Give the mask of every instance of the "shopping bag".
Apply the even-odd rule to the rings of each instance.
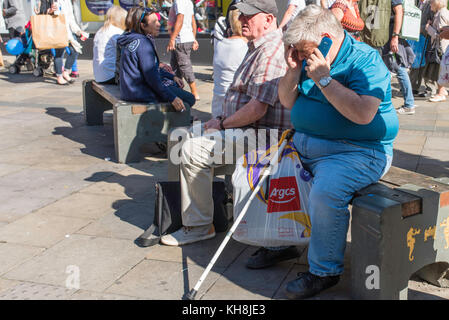
[[[426,48],[429,42],[427,39],[424,35],[420,35],[419,41],[411,40],[407,41],[412,49],[415,55],[415,58],[413,63],[411,67],[413,69],[418,69],[425,66],[426,62],[425,56]]]
[[[443,55],[441,60],[439,73],[438,84],[445,87],[449,87],[449,47],[448,47]]]
[[[35,15],[31,16],[32,35],[34,44],[37,49],[42,50],[56,48],[54,49],[68,47],[68,35],[64,13],[59,15]]]
[[[309,243],[311,231],[311,221],[307,211],[312,180],[311,174],[303,168],[299,155],[292,141],[289,141],[283,151],[277,163],[277,167],[273,174],[268,177],[249,207],[245,215],[233,234],[234,240],[247,244],[257,246],[269,246],[300,245]],[[246,154],[237,161],[236,168],[232,178],[234,193],[234,221],[250,198],[252,192],[258,184],[264,170],[270,163],[269,156],[277,151],[272,147],[265,152],[255,151]],[[282,138],[277,147],[281,145],[285,136],[285,132]]]
[[[420,36],[421,14],[421,10],[414,5],[414,1],[406,0],[403,7],[404,9],[403,20],[400,35],[401,38],[418,41]]]

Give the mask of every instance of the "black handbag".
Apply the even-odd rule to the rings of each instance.
[[[173,182],[156,182],[156,192],[154,213],[153,224],[141,235],[135,241],[137,245],[144,247],[152,246],[159,243],[161,236],[175,232],[182,227],[181,206],[181,190],[179,181]],[[229,222],[227,215],[226,204],[230,198],[226,190],[225,183],[220,181],[213,181],[214,216],[213,222],[216,232],[223,232],[227,230]]]
[[[427,63],[431,63],[440,64],[443,53],[441,49],[440,42],[438,38],[437,39],[432,45],[430,49],[426,51],[426,61]]]

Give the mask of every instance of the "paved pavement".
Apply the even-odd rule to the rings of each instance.
[[[53,77],[35,78],[28,71],[18,75],[9,75],[4,68],[0,72],[0,299],[178,299],[196,283],[224,236],[220,234],[214,239],[180,248],[161,246],[140,249],[133,241],[151,224],[154,205],[154,182],[166,179],[167,160],[147,157],[139,163],[126,165],[116,163],[113,146],[112,114],[105,114],[105,126],[87,127],[83,123],[81,81],[92,77],[90,61],[81,60],[79,64],[82,77],[72,86],[56,86]],[[255,248],[231,241],[196,296],[202,299],[286,299],[283,290],[286,283],[295,277],[296,273],[307,269],[306,252],[302,257],[265,270],[250,271],[243,265]],[[449,102],[433,104],[417,100],[419,107],[415,115],[400,116],[401,129],[395,145],[394,165],[436,177],[449,176]],[[201,99],[194,114],[202,120],[210,117],[210,104],[212,92],[212,67],[195,67]],[[441,289],[413,278],[410,282],[409,299],[449,299],[449,289]],[[349,234],[345,273],[341,282],[335,287],[319,295],[314,299],[350,299],[349,281],[350,271],[349,259],[351,248]],[[400,106],[402,100],[396,97],[393,104]]]

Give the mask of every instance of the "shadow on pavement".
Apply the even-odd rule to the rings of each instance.
[[[209,73],[203,73],[195,72],[194,74],[196,79],[202,81],[206,82],[213,83],[213,76]]]
[[[33,75],[32,71],[21,71],[20,73],[16,74],[11,74],[6,70],[0,72],[0,80],[3,80],[12,83],[16,84],[27,83],[46,83],[55,84],[57,79],[49,75],[44,76],[36,77]]]
[[[412,171],[432,177],[437,178],[445,177],[449,177],[449,161],[444,161],[437,159],[417,154],[413,154],[398,150],[395,149],[394,152],[393,161],[392,165],[400,168]]]
[[[59,127],[55,127],[52,133],[55,135],[61,135],[70,140],[84,145],[85,147],[80,149],[82,153],[101,159],[115,159],[114,146],[114,137],[112,125],[96,126],[86,126],[84,120],[82,113],[78,112],[72,112],[68,111],[64,108],[56,107],[50,107],[45,109],[47,114],[60,119],[69,124],[69,126]],[[112,123],[112,115],[106,114],[104,118],[106,124],[108,123]]]

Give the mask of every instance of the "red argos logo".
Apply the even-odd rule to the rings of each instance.
[[[301,210],[300,199],[296,179],[296,177],[293,176],[289,177],[284,177],[276,179],[272,179],[270,182],[269,196],[268,200],[267,213],[277,212],[296,211]]]

